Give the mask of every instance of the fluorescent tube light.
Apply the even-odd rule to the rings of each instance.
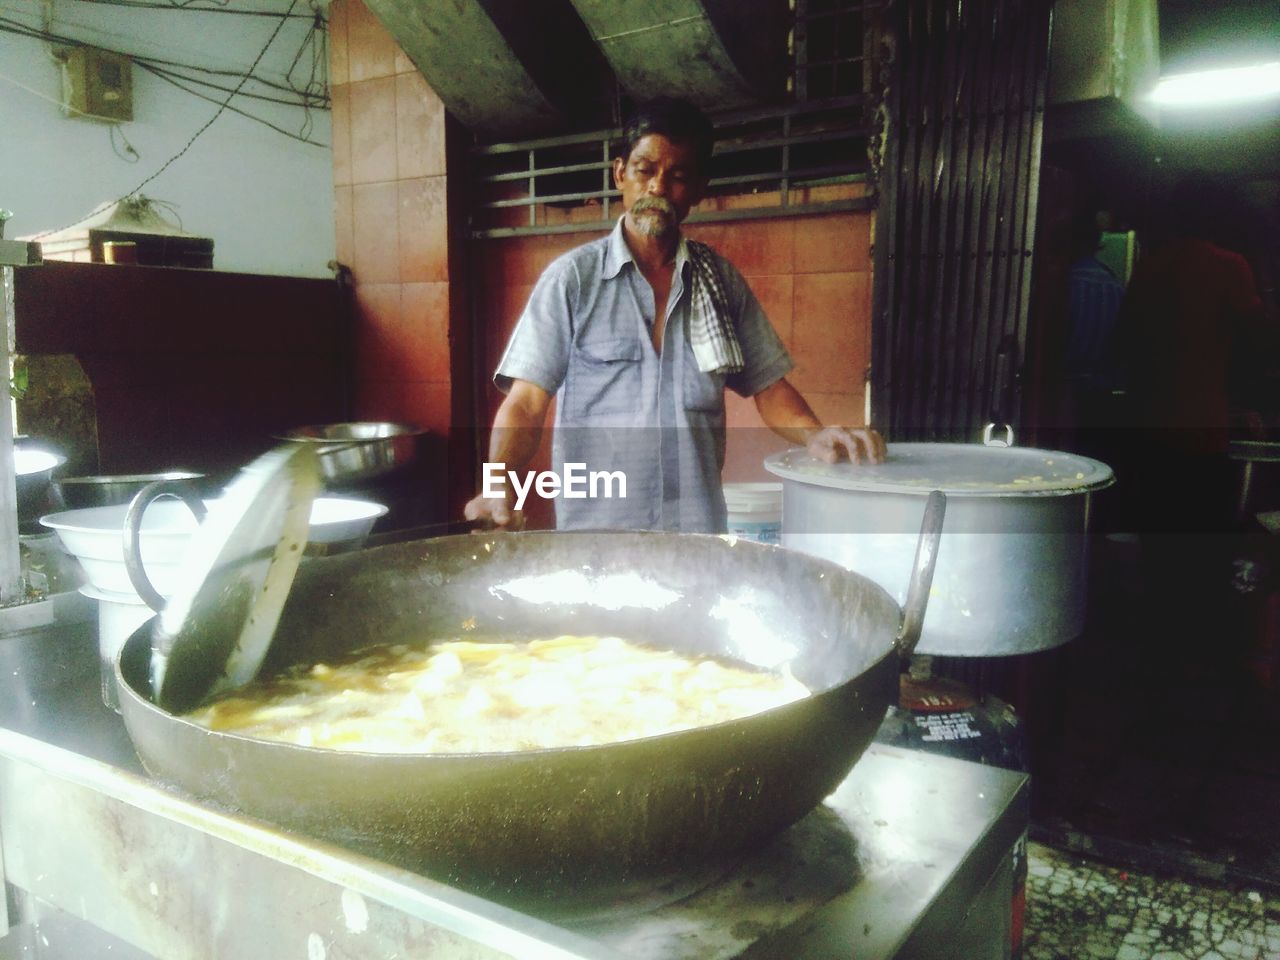
[[[1161,77],[1152,94],[1152,100],[1164,107],[1201,106],[1258,100],[1280,96],[1280,61],[1250,66],[1219,69]]]

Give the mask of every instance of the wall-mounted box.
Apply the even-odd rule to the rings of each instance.
[[[63,63],[63,108],[68,116],[111,122],[131,121],[133,117],[131,62],[128,57],[91,47],[75,47],[68,52]]]

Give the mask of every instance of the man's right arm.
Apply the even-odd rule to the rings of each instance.
[[[552,395],[535,384],[525,380],[513,379],[509,390],[495,416],[489,447],[489,462],[505,464],[504,470],[523,472],[539,450],[546,415]],[[507,483],[502,497],[487,497],[482,493],[467,503],[463,514],[467,520],[491,520],[496,526],[507,526],[521,518],[512,510],[511,486]]]

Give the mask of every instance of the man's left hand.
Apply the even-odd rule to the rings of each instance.
[[[886,455],[886,444],[880,434],[872,428],[854,428],[830,426],[816,431],[806,440],[806,448],[810,455],[825,462],[833,463],[846,458],[855,463],[882,463]]]

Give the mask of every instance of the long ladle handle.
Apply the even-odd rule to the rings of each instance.
[[[163,611],[165,600],[155,589],[145,571],[141,554],[141,523],[146,510],[152,502],[166,496],[177,497],[191,509],[198,522],[202,522],[207,511],[203,501],[197,496],[189,480],[157,480],[143,487],[133,498],[126,514],[123,535],[124,559],[127,574],[136,592],[151,609],[157,612]]]
[[[895,642],[900,655],[905,659],[911,656],[920,638],[935,569],[946,509],[946,495],[936,489],[928,495],[900,629]]]

